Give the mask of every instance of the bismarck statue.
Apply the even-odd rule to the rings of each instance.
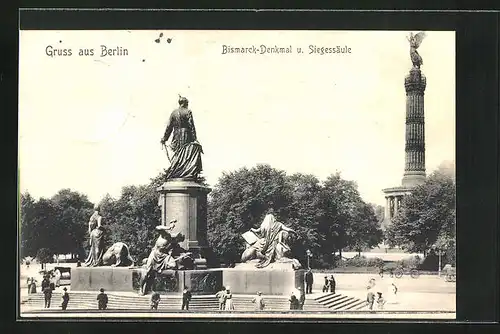
[[[423,61],[417,50],[421,44],[426,35],[425,32],[420,32],[416,34],[410,33],[410,34],[407,38],[410,44],[410,57],[413,64],[413,68],[416,69],[420,69],[420,66],[423,65]]]
[[[301,269],[300,261],[290,258],[290,248],[287,243],[289,233],[296,233],[295,231],[276,220],[273,214],[267,214],[264,219],[259,228],[256,229],[252,228],[247,232],[243,236],[247,244],[247,248],[243,253],[241,257],[241,262],[248,262],[254,260],[258,260],[255,266],[257,268],[264,268],[273,262],[286,263],[291,263],[294,270]]]
[[[196,131],[191,110],[188,107],[188,99],[184,97],[179,96],[179,108],[175,109],[171,114],[163,137],[160,142],[164,146],[171,164],[166,173],[166,178],[169,179],[179,178],[192,179],[196,180],[202,169],[202,164],[201,155],[203,152],[202,147],[197,140]],[[169,147],[173,152],[172,158],[168,153],[168,148],[165,143],[169,139],[172,134],[172,139]]]
[[[146,272],[140,283],[140,291],[143,295],[147,293],[156,276],[156,274],[168,269],[175,270],[186,270],[194,268],[194,261],[189,253],[178,244],[183,241],[185,237],[180,233],[170,233],[177,221],[174,220],[169,223],[169,226],[160,225],[155,228],[160,234],[156,241],[154,246],[146,262],[145,266]]]

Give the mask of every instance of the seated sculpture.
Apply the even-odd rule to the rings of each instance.
[[[104,254],[102,257],[102,261],[104,266],[124,266],[126,267],[134,265],[134,261],[130,255],[129,248],[125,243],[121,242],[117,242],[112,245]]]
[[[286,244],[289,233],[296,233],[295,231],[276,220],[273,214],[267,214],[264,219],[259,228],[255,229],[251,227],[250,231],[255,234],[257,240],[250,242],[247,241],[247,247],[241,257],[241,262],[246,262],[257,259],[259,260],[255,267],[260,268],[266,268],[270,263],[277,262],[291,262],[294,269],[299,269],[301,266],[297,260],[289,258],[290,252],[290,247]]]
[[[169,269],[174,270],[188,270],[194,268],[194,261],[189,253],[178,244],[186,239],[181,233],[173,233],[169,232],[173,229],[176,220],[170,222],[170,226],[159,225],[155,228],[160,234],[156,241],[154,246],[144,266],[146,270],[144,277],[142,278],[140,286],[142,295],[146,294],[154,280],[157,274]]]

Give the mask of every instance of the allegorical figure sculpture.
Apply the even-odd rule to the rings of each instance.
[[[192,178],[196,179],[202,170],[202,164],[201,155],[203,152],[202,147],[197,140],[196,131],[191,110],[188,107],[188,102],[187,98],[179,96],[179,108],[175,109],[171,114],[163,137],[160,142],[165,148],[168,155],[168,150],[165,143],[172,135],[171,145],[169,145],[173,152],[173,156],[169,159],[171,164],[167,171],[166,175],[167,179],[176,178]]]
[[[125,243],[121,242],[117,242],[112,245],[104,254],[102,258],[103,265],[108,266],[118,266],[116,267],[122,266],[126,267],[134,265],[134,261],[130,255],[130,252],[128,247]]]
[[[425,36],[426,36],[424,32],[420,32],[416,34],[410,33],[410,34],[407,38],[410,44],[410,54],[411,60],[415,69],[420,69],[420,66],[423,65],[423,61],[417,50],[421,44]]]
[[[160,234],[156,241],[154,246],[145,264],[146,273],[141,281],[140,285],[142,295],[146,294],[154,280],[156,274],[168,269],[177,270],[190,269],[194,269],[194,261],[191,257],[191,253],[183,249],[179,244],[185,237],[180,233],[173,233],[169,232],[173,229],[176,220],[169,222],[169,226],[160,225],[155,228]]]
[[[292,262],[294,269],[300,269],[300,264],[297,260],[289,258],[290,252],[290,248],[287,244],[287,241],[289,233],[295,233],[295,231],[276,220],[273,214],[267,214],[258,229],[251,228],[249,232],[245,233],[244,237],[247,243],[247,247],[241,257],[241,261],[245,262],[257,259],[260,261],[256,264],[257,269],[266,267],[273,262]]]
[[[99,213],[99,207],[96,205],[93,215],[90,217],[88,225],[89,237],[89,245],[90,247],[89,254],[85,262],[85,266],[89,267],[93,267],[102,265],[103,256],[104,252],[104,229],[101,224],[102,218]]]

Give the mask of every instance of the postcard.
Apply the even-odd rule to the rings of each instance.
[[[455,44],[454,31],[232,30],[21,30],[19,56],[19,311],[20,319],[107,317],[154,318],[253,318],[257,317],[327,319],[456,319]]]

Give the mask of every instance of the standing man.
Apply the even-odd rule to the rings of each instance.
[[[104,293],[104,289],[102,287],[100,290],[100,295],[99,293],[97,297],[98,305],[98,309],[101,310],[107,310],[108,298],[107,294]]]
[[[306,290],[306,294],[308,294],[312,293],[313,278],[313,274],[311,270],[311,268],[309,268],[306,273],[305,276]]]
[[[43,291],[45,300],[45,308],[50,308],[50,304],[52,295],[52,288],[51,290],[50,286],[46,286],[42,291]]]
[[[219,304],[219,310],[223,310],[225,309],[225,305],[226,295],[225,297],[226,292],[226,288],[223,286],[221,290],[216,293],[216,295],[215,295],[218,300]]]
[[[42,292],[44,291],[46,287],[50,287],[50,281],[49,276],[45,273],[44,272],[44,277],[41,284],[41,288]]]
[[[69,301],[70,298],[68,293],[67,292],[67,288],[65,287],[62,289],[64,290],[64,294],[62,296],[62,300],[63,300],[61,305],[62,309],[62,310],[66,310],[68,305]]]
[[[331,275],[329,280],[330,292],[335,294],[336,286],[336,282],[333,276],[334,275]]]
[[[187,311],[188,309],[189,311],[189,303],[191,299],[192,296],[190,291],[189,291],[187,287],[184,287],[182,298],[182,309],[183,311],[185,307]]]

